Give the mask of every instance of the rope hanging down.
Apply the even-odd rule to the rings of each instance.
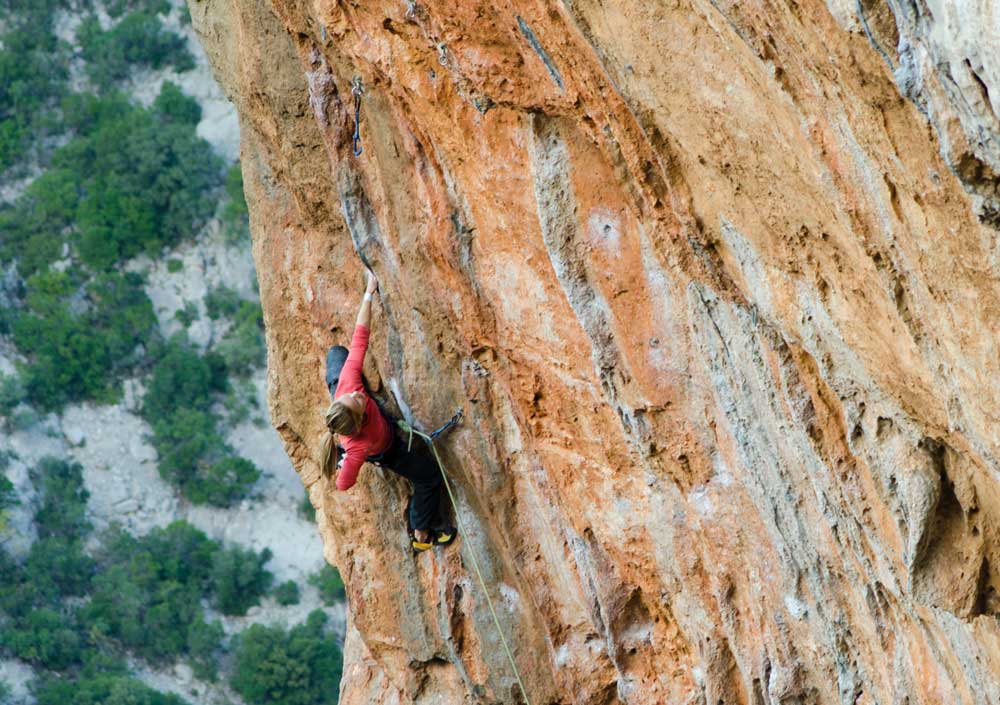
[[[430,435],[424,433],[414,428],[402,418],[398,422],[399,427],[408,434],[410,442],[414,434],[424,439],[430,447],[441,472],[444,484],[454,509],[460,535],[469,536],[462,521],[458,506],[444,467],[433,440],[461,419],[463,411],[459,410],[447,423]],[[518,684],[526,705],[531,704],[518,669],[500,623],[484,579],[475,555],[475,551],[470,548],[469,554],[473,567],[485,596],[490,611],[505,652]]]
[[[352,89],[352,94],[354,97],[354,109],[355,107],[354,117],[353,152],[354,156],[360,156],[363,150],[361,146],[360,137],[360,116],[361,100],[364,92],[364,88],[360,76],[355,76],[353,80]]]

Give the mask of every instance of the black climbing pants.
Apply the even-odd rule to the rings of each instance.
[[[411,528],[416,531],[427,531],[433,527],[438,514],[442,481],[441,472],[429,447],[422,438],[414,436],[407,451],[408,437],[389,419],[394,432],[392,446],[379,456],[369,458],[369,462],[374,462],[410,480],[413,485],[413,493],[408,508]]]

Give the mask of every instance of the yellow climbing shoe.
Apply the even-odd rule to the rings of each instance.
[[[411,540],[411,545],[415,553],[419,553],[427,550],[434,547],[433,538],[427,542],[422,542],[413,537]]]
[[[455,538],[457,534],[457,529],[452,526],[446,526],[434,531],[434,541],[435,545],[444,546],[449,545]]]
[[[411,537],[411,545],[415,553],[419,553],[427,550],[435,546],[446,546],[453,542],[457,534],[455,527],[448,526],[440,529],[434,529],[430,531],[429,541],[425,542],[418,541],[415,537]]]

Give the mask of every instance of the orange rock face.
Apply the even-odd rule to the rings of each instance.
[[[867,32],[818,0],[719,2],[593,0],[476,2],[285,0],[190,0],[194,23],[241,117],[244,169],[268,339],[272,418],[316,506],[327,554],[346,580],[350,613],[342,703],[517,703],[523,698],[471,564],[477,558],[531,704],[998,703],[1000,662],[1000,463],[997,234],[987,207],[989,168],[960,170],[939,135],[964,133],[966,122],[943,125],[902,96],[881,48],[892,32],[892,12],[866,5]],[[323,382],[325,349],[349,337],[363,285],[363,260],[382,283],[367,373],[420,427],[433,428],[462,407],[466,421],[441,444],[466,532],[453,547],[413,557],[405,533],[406,482],[369,465],[346,494],[319,476],[317,461],[328,395]],[[361,156],[352,155],[353,76],[362,78]]]

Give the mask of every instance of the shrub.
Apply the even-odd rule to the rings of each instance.
[[[205,535],[201,530],[184,521],[176,521],[162,529],[157,528],[151,531],[137,543],[141,551],[155,557],[158,573],[164,579],[185,584],[193,582],[207,591],[210,581],[212,561],[215,554],[219,549],[219,544]],[[118,550],[118,556],[126,556],[132,550],[127,543]]]
[[[218,675],[218,654],[224,635],[223,626],[218,622],[195,621],[188,630],[187,654],[195,676],[203,680],[214,681]]]
[[[59,409],[65,403],[84,399],[113,400],[118,392],[116,379],[139,360],[135,350],[148,340],[154,329],[156,321],[152,306],[142,287],[142,279],[136,274],[108,274],[100,276],[81,290],[76,283],[80,275],[63,272],[47,271],[33,275],[27,282],[27,306],[14,317],[13,336],[18,348],[30,358],[23,375],[27,397],[45,410]]]
[[[179,309],[175,312],[175,318],[179,323],[186,328],[190,327],[191,324],[199,319],[199,314],[197,304],[192,301],[188,301],[183,308]]]
[[[59,3],[55,0],[43,0],[30,2],[3,2],[0,7],[6,10],[4,19],[7,31],[0,39],[3,47],[0,51],[0,171],[4,171],[29,151],[29,145],[46,130],[55,127],[55,121],[47,119],[46,112],[63,91],[68,72],[65,52],[58,44],[52,30],[53,11]]]
[[[24,391],[19,378],[15,376],[11,376],[0,373],[0,417],[9,417],[24,398]]]
[[[77,136],[53,154],[52,169],[31,184],[14,206],[0,213],[0,225],[6,234],[0,245],[0,259],[10,261],[16,258],[21,275],[27,277],[62,256],[63,242],[73,242],[82,261],[95,270],[105,270],[144,251],[154,255],[199,230],[215,210],[217,188],[222,185],[222,163],[205,141],[196,136],[195,125],[176,116],[190,115],[190,105],[169,86],[161,92],[160,110],[133,106],[122,94],[114,93],[102,97],[75,95],[65,99],[63,109],[67,125]]]
[[[163,84],[160,93],[153,103],[153,110],[166,122],[175,122],[195,126],[201,120],[202,112],[200,105],[197,100],[184,94],[176,84],[168,81]]]
[[[218,429],[218,422],[211,409],[214,395],[225,390],[227,386],[225,361],[216,354],[201,355],[181,337],[175,337],[166,346],[155,369],[144,396],[142,413],[153,429],[153,444],[159,456],[158,468],[161,475],[193,502],[227,506],[248,494],[250,487],[260,478],[260,471],[248,460],[234,456]]]
[[[41,608],[32,611],[24,618],[16,621],[16,627],[7,626],[3,631],[2,637],[5,648],[22,660],[54,670],[64,670],[81,662],[83,644],[77,630],[67,627],[67,622],[72,623],[66,616],[48,608]]]
[[[29,475],[42,496],[42,501],[34,516],[40,539],[57,538],[68,540],[78,540],[83,538],[90,529],[90,524],[86,514],[86,505],[89,494],[83,486],[82,466],[77,463],[50,457],[42,458]]]
[[[223,209],[222,219],[225,226],[226,239],[231,243],[248,241],[250,236],[248,206],[245,197],[243,177],[241,165],[238,161],[227,172],[225,183],[228,200]]]
[[[256,623],[240,634],[236,641],[235,665],[231,685],[247,702],[256,705],[333,705],[337,704],[339,683],[342,670],[342,654],[326,630],[327,616],[320,611],[313,611],[305,623],[286,631],[278,627],[266,627]]]
[[[240,376],[245,376],[266,363],[266,347],[263,334],[263,315],[259,302],[242,301],[237,309],[232,326],[215,349],[223,359],[230,373]]]
[[[305,490],[303,498],[299,506],[299,514],[305,519],[310,522],[315,522],[316,512],[315,508],[312,503],[309,496],[308,490]]]
[[[14,484],[5,475],[0,475],[0,511],[20,503]],[[7,451],[0,451],[0,471],[3,471],[9,461],[9,456]]]
[[[94,569],[92,560],[83,550],[83,540],[91,529],[86,513],[87,491],[83,488],[82,467],[78,464],[51,457],[45,457],[30,472],[31,479],[42,496],[41,502],[34,515],[39,538],[32,546],[25,564],[25,576],[38,598],[56,605],[62,596],[85,595]]]
[[[327,606],[331,606],[337,602],[343,600],[345,596],[345,587],[338,570],[326,563],[323,568],[308,579],[309,583],[318,589],[322,600]]]
[[[222,507],[230,506],[247,495],[250,489],[261,476],[261,471],[250,461],[241,457],[230,456],[212,464],[199,479],[197,483],[191,486],[188,496],[194,503],[205,503]]]
[[[0,242],[0,256],[5,262],[17,258],[19,274],[25,277],[44,269],[62,256],[65,230],[71,226],[76,216],[76,208],[80,197],[78,176],[72,169],[52,169],[41,175],[29,185],[14,207],[8,207],[0,212],[0,230],[6,234]]]
[[[210,319],[217,320],[220,318],[233,316],[240,308],[241,300],[238,293],[229,287],[221,286],[211,289],[204,298],[207,313]]]
[[[62,597],[84,595],[89,590],[94,570],[94,561],[84,552],[82,540],[59,537],[52,537],[39,539],[32,546],[25,564],[25,572],[37,599],[56,605]]]
[[[229,615],[244,615],[250,607],[259,604],[260,597],[267,592],[274,576],[263,567],[272,556],[270,550],[266,549],[257,555],[254,551],[237,548],[232,548],[216,553],[213,560],[212,577],[214,603],[221,613]]]
[[[154,369],[143,400],[143,416],[152,423],[165,419],[180,408],[202,411],[208,411],[211,406],[213,393],[224,391],[227,387],[224,362],[217,355],[202,355],[187,342],[183,336],[175,336],[164,347]]]
[[[213,557],[219,546],[198,530],[183,522],[177,522],[164,529],[155,529],[141,540],[121,531],[110,534],[97,558],[100,569],[94,580],[90,603],[81,612],[96,634],[116,639],[125,647],[154,662],[162,663],[190,652],[200,673],[213,673],[215,668],[214,656],[223,633],[217,625],[206,624],[200,603],[202,595],[209,589]]]
[[[110,30],[103,32],[96,17],[92,16],[83,21],[77,32],[77,38],[81,46],[83,57],[87,64],[87,73],[94,85],[104,91],[110,90],[114,84],[127,78],[134,67],[141,66],[156,69],[172,64],[177,71],[186,71],[194,67],[194,58],[187,49],[184,38],[164,29],[161,20],[156,14],[146,11],[136,11],[127,15]]]
[[[216,427],[216,420],[210,413],[191,408],[181,407],[164,416],[152,421],[153,435],[153,444],[158,454],[158,469],[162,477],[177,488],[193,502],[196,496],[200,502],[207,501],[207,497],[216,495],[210,488],[203,488],[205,471],[225,454],[225,442]]]
[[[110,17],[115,18],[119,17],[126,12],[139,11],[154,14],[167,14],[170,10],[170,3],[166,0],[110,0],[106,5],[106,9]]]
[[[36,705],[65,705],[69,703],[76,705],[187,705],[186,701],[175,695],[162,693],[154,690],[139,681],[124,675],[101,673],[77,679],[65,679],[53,676],[44,676],[35,690]]]
[[[290,580],[279,585],[274,589],[273,594],[274,598],[280,605],[285,606],[299,604],[300,600],[300,592],[297,582]]]

